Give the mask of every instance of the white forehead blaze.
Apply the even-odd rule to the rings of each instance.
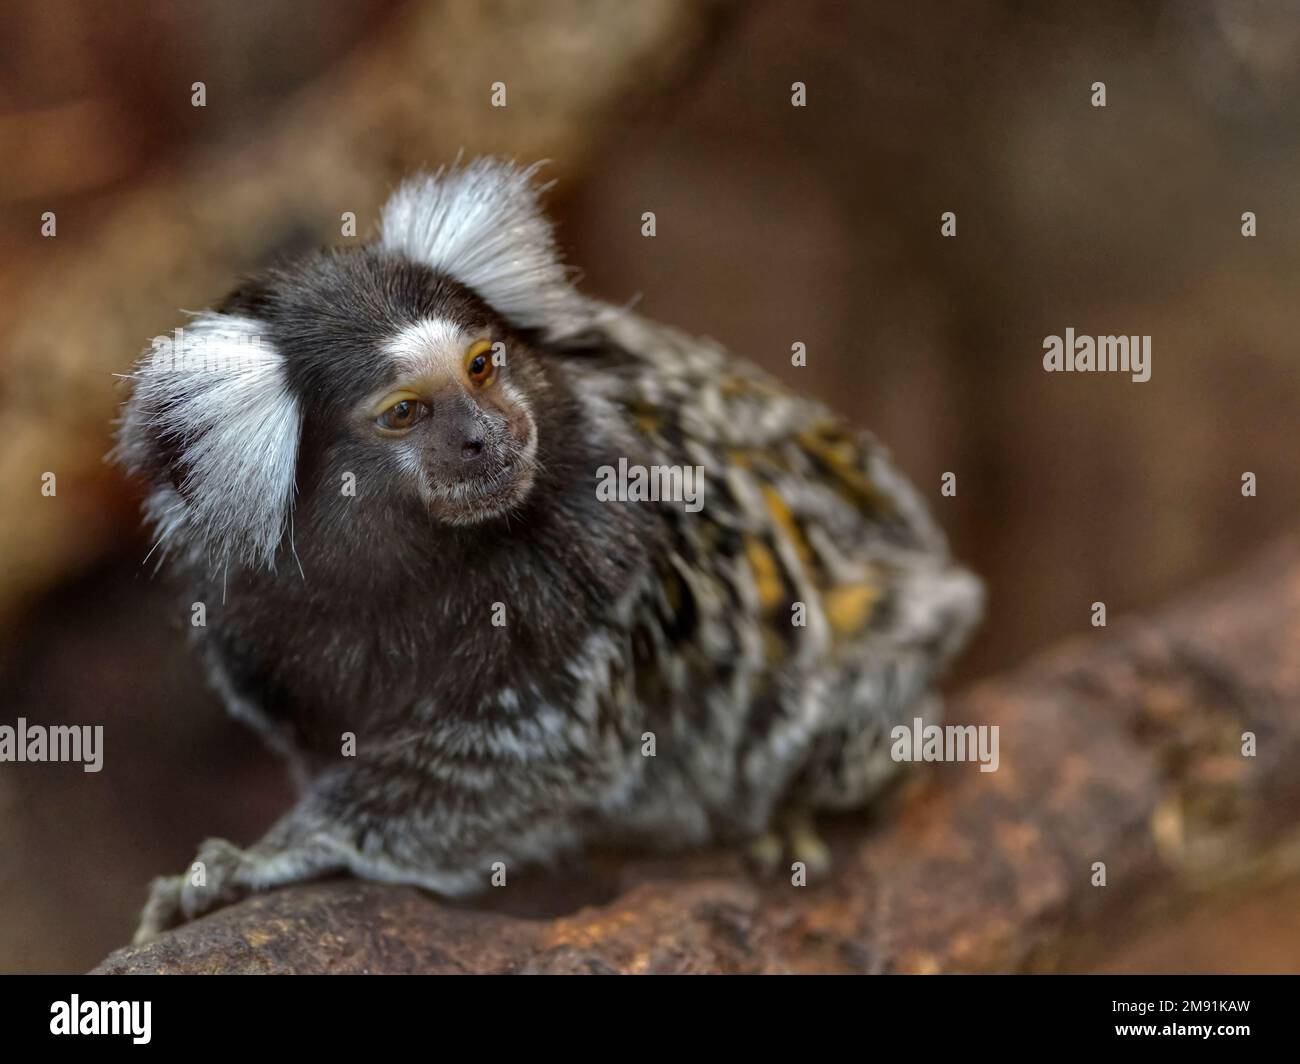
[[[385,352],[394,365],[399,379],[426,376],[452,375],[458,373],[464,356],[474,339],[471,333],[458,324],[442,319],[423,319],[406,327],[384,345]]]
[[[482,157],[461,168],[446,169],[406,180],[383,207],[380,245],[447,275],[475,291],[513,326],[535,328],[554,336],[583,327],[590,313],[586,301],[573,289],[555,245],[552,227],[541,208],[533,181],[535,169]]]
[[[204,313],[170,337],[160,339],[135,367],[133,394],[124,415],[119,452],[130,466],[144,470],[159,450],[171,454],[180,477],[179,492],[171,484],[159,484],[147,504],[163,546],[176,537],[199,542],[217,565],[234,557],[271,566],[292,504],[302,416],[299,403],[289,387],[282,354],[263,336],[260,322],[240,316]]]

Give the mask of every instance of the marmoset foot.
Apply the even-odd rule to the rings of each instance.
[[[801,862],[810,877],[822,877],[830,872],[832,864],[831,852],[817,832],[812,815],[805,811],[789,811],[777,815],[771,828],[751,842],[747,852],[751,863],[759,874],[765,878],[774,877],[783,871],[783,862]]]
[[[217,908],[236,901],[250,893],[252,888],[240,880],[240,870],[246,860],[246,852],[224,839],[212,838],[203,843],[189,869],[181,875],[156,878],[151,885],[149,895],[133,940],[136,945],[147,942],[164,932]]]

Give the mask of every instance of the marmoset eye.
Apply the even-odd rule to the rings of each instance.
[[[376,420],[377,427],[390,432],[405,432],[428,416],[431,411],[427,404],[414,399],[403,398],[386,407]]]
[[[476,343],[471,347],[467,355],[466,372],[471,382],[477,385],[483,385],[489,383],[494,376],[495,368],[491,356],[492,345],[490,341],[483,340]]]

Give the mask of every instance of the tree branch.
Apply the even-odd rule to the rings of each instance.
[[[825,825],[837,862],[827,883],[755,882],[732,854],[711,853],[669,860],[599,858],[566,877],[519,879],[485,899],[507,911],[454,907],[412,889],[341,880],[279,891],[214,914],[148,945],[111,954],[98,972],[908,972],[1052,970],[1074,966],[1105,940],[1194,894],[1296,873],[1300,857],[1300,546],[1288,540],[1231,577],[1145,620],[1130,620],[1083,634],[1010,675],[978,685],[952,704],[949,721],[1000,727],[1000,767],[985,774],[974,763],[930,765],[913,777],[875,818],[846,816]],[[1243,732],[1255,735],[1256,756],[1243,756]],[[1106,886],[1094,885],[1096,861],[1104,863]]]

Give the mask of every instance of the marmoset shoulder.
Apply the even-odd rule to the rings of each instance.
[[[816,810],[863,807],[900,768],[888,754],[892,726],[939,715],[933,686],[980,616],[981,584],[955,563],[924,504],[873,438],[717,346],[578,293],[559,255],[530,170],[488,159],[403,183],[384,208],[379,239],[364,247],[324,251],[250,279],[141,358],[119,432],[118,457],[148,484],[146,508],[165,565],[207,613],[194,645],[225,705],[288,758],[302,795],[261,841],[246,849],[211,839],[198,852],[206,874],[156,880],[139,939],[254,891],[341,871],[463,896],[489,887],[495,869],[521,870],[584,847],[746,845],[771,864],[790,851],[817,870],[827,857],[806,825]]]

